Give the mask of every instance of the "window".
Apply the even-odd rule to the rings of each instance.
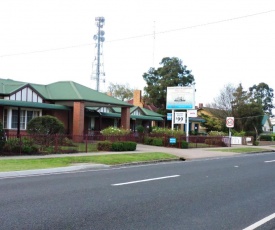
[[[136,110],[131,114],[134,115],[141,115],[141,114],[140,110]]]
[[[109,113],[110,111],[110,109],[106,107],[102,107],[97,111],[100,112],[104,112]]]
[[[18,121],[18,110],[16,109],[4,109],[4,128],[6,128],[17,129]],[[38,116],[40,116],[41,111],[37,110],[21,110],[20,113],[20,129],[24,130],[25,129],[27,128],[27,125],[30,120]],[[11,118],[11,122],[9,122],[9,117]]]
[[[8,126],[8,110],[6,109],[4,109],[4,114],[3,119],[4,117],[3,126],[6,130]]]

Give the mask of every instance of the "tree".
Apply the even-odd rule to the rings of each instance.
[[[157,69],[151,67],[148,72],[143,74],[143,79],[146,81],[147,85],[144,89],[145,96],[144,97],[145,102],[153,104],[158,108],[158,112],[162,114],[166,114],[166,99],[167,87],[180,86],[189,86],[194,84],[194,77],[191,73],[191,71],[187,69],[187,66],[183,65],[181,60],[175,57],[169,58],[171,57],[164,57],[160,63],[162,66]]]
[[[110,92],[112,96],[123,101],[125,100],[129,100],[129,99],[133,98],[133,93],[134,89],[131,89],[129,85],[130,84],[124,84],[126,85],[120,84],[109,83],[111,84],[108,87],[108,92]]]
[[[272,109],[274,108],[273,101],[274,94],[273,92],[274,90],[267,85],[268,84],[261,82],[263,83],[261,83],[257,85],[253,85],[253,86],[249,88],[250,94],[251,92],[252,101],[259,103],[262,105],[264,111],[270,115],[272,114]]]
[[[206,121],[200,124],[208,130],[206,131],[221,131],[225,128],[222,127],[224,126],[222,120],[214,116],[210,116],[203,113],[200,116]]]
[[[263,116],[264,112],[263,109],[262,104],[259,103],[252,100],[251,99],[252,93],[250,92],[244,91],[242,86],[240,83],[239,86],[233,94],[234,98],[232,102],[232,114],[235,118],[235,125],[234,129],[235,129],[240,132],[241,131],[255,131],[256,135],[257,135],[262,132],[262,128],[261,123]]]

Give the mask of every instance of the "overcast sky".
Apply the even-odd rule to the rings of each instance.
[[[274,71],[275,67],[275,0],[172,0],[168,1],[158,0],[57,0],[0,0],[0,78],[6,78],[40,84],[47,84],[58,81],[73,81],[95,89],[97,81],[91,80],[93,60],[96,54],[93,37],[97,32],[95,17],[104,16],[106,21],[103,29],[105,33],[105,41],[103,45],[103,56],[106,83],[100,82],[100,89],[105,90],[109,82],[124,84],[128,83],[132,88],[143,89],[145,83],[142,77],[143,73],[148,71],[150,67],[158,67],[162,57],[179,57],[194,75],[196,83],[196,103],[210,103],[217,96],[224,85],[231,83],[236,86],[241,82],[245,89],[261,82],[267,83],[271,88],[275,89]]]

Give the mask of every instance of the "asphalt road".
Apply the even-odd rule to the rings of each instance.
[[[87,170],[79,172],[62,172],[58,174],[46,175],[32,175],[24,177],[6,178],[0,179],[0,229],[106,229],[205,229],[218,230],[243,229],[252,230],[250,226],[267,217],[271,217],[266,221],[261,221],[259,229],[275,229],[275,222],[273,216],[275,212],[275,153],[254,154],[223,158],[198,160],[183,162],[174,162],[97,170]]]

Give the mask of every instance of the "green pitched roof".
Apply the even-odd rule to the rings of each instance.
[[[53,83],[48,85],[44,85],[15,81],[8,79],[0,79],[0,94],[4,95],[8,95],[13,93],[19,90],[24,87],[29,86],[39,93],[43,98],[47,100],[60,101],[86,101],[102,103],[120,106],[125,106],[129,107],[133,106],[128,103],[102,93],[72,81],[62,81]]]
[[[0,94],[2,94],[7,95],[12,93],[18,90],[24,86],[28,84],[27,83],[16,81],[14,81],[10,79],[1,79],[0,77]]]

